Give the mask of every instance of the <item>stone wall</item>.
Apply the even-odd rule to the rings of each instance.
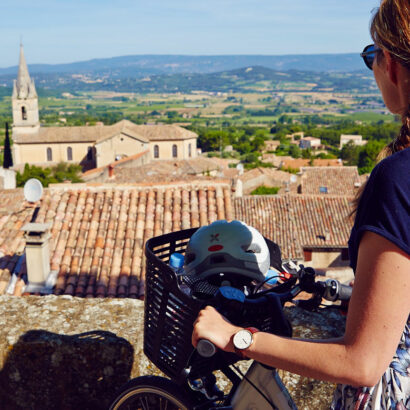
[[[86,299],[52,295],[43,297],[30,296],[26,297],[0,296],[0,410],[23,409],[106,409],[119,387],[131,378],[146,374],[160,374],[143,354],[143,302],[130,299]],[[328,309],[320,313],[309,313],[296,308],[287,308],[286,312],[294,326],[294,336],[314,338],[339,336],[344,326],[344,318],[337,312]],[[300,409],[323,409],[328,408],[334,386],[282,372],[282,377]]]

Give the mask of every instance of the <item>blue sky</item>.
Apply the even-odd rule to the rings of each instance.
[[[360,52],[366,44],[371,42],[368,30],[371,11],[379,4],[378,0],[183,0],[1,0],[0,48],[1,52],[0,67],[17,65],[19,44],[22,37],[28,63],[61,63],[87,60],[92,58],[109,57],[134,54],[177,54],[200,55],[237,54],[260,54],[275,55]]]

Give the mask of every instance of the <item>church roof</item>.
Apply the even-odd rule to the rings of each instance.
[[[81,142],[98,143],[114,137],[115,135],[123,134],[147,143],[150,141],[183,140],[188,139],[197,138],[197,134],[175,125],[139,125],[127,120],[122,120],[113,125],[109,125],[62,127],[41,127],[37,134],[18,134],[13,136],[14,143],[31,143],[35,144],[42,143],[69,143]]]
[[[150,141],[157,141],[180,140],[184,140],[188,139],[197,138],[197,134],[182,127],[175,125],[139,125],[133,124],[133,130],[139,134],[145,137]]]
[[[72,127],[41,127],[38,133],[34,134],[21,134],[13,135],[13,139],[15,143],[31,143],[35,144],[42,143],[52,143],[75,142],[84,142],[95,143],[101,136],[102,133],[105,137],[106,132],[112,133],[112,129],[108,127],[96,126],[74,126]]]

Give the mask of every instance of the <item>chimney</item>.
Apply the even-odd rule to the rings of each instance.
[[[234,196],[236,198],[241,198],[243,195],[243,182],[238,178],[236,181]]]
[[[21,228],[25,233],[26,245],[26,260],[28,283],[28,285],[25,292],[34,293],[38,292],[43,293],[50,293],[50,289],[47,289],[46,282],[50,273],[50,262],[49,239],[52,236],[49,232],[50,224],[36,223],[28,223]]]
[[[108,169],[108,176],[109,178],[113,178],[114,176],[114,166],[111,164],[109,164]]]

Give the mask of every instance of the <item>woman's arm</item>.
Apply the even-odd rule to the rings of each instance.
[[[360,386],[374,386],[388,366],[397,347],[410,311],[410,257],[391,242],[373,232],[365,232],[360,243],[355,283],[349,308],[344,338],[329,340],[303,340],[286,338],[262,332],[254,333],[254,343],[245,351],[248,357],[278,368],[317,379]],[[200,338],[208,339],[221,349],[228,351],[233,351],[232,337],[240,328],[229,323],[213,308],[209,307],[200,312],[194,327],[192,339],[194,347]]]

